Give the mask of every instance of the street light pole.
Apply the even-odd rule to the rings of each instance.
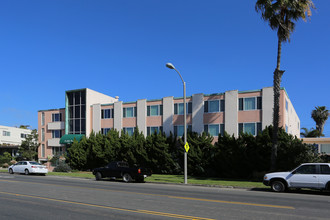
[[[186,106],[186,84],[178,70],[175,68],[173,64],[169,63],[167,63],[166,66],[167,67],[171,69],[174,69],[179,75],[182,81],[183,85],[184,104],[184,145],[186,145],[187,141],[187,130],[186,113],[187,115]],[[184,184],[187,184],[187,152],[188,151],[184,150]]]

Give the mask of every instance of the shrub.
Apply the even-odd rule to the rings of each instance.
[[[59,163],[60,164],[56,167],[55,167],[53,171],[56,172],[71,172],[72,169],[70,167],[66,162],[65,164],[65,161],[60,160]]]
[[[7,166],[8,164],[12,159],[12,155],[11,157],[10,153],[6,152],[5,151],[1,157],[0,155],[0,167],[1,165],[3,166],[6,162]]]

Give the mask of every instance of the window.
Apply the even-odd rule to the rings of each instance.
[[[254,135],[256,134],[255,129],[256,131],[255,127],[255,123],[245,123],[243,126],[244,133],[246,133]]]
[[[224,112],[225,108],[225,100],[210,100],[208,101],[204,101],[204,112],[206,113],[223,112]]]
[[[61,138],[62,134],[62,131],[60,130],[52,130],[52,138]]]
[[[320,144],[320,149],[321,153],[323,153],[330,154],[330,144]]]
[[[209,112],[218,112],[220,111],[219,100],[214,100],[216,101],[208,101],[209,109],[208,108]]]
[[[137,113],[137,107],[126,107],[128,108],[123,108],[123,117],[125,118],[136,117]]]
[[[46,113],[42,112],[41,121],[41,125],[44,126],[45,124],[45,114]]]
[[[175,103],[174,106],[174,114],[177,115],[184,115],[184,103]],[[191,114],[192,112],[192,102],[188,102],[187,104],[186,102],[186,112],[187,114]]]
[[[150,105],[152,106],[147,106],[147,116],[156,116],[163,115],[163,105]]]
[[[10,132],[8,131],[3,131],[3,136],[10,136]]]
[[[252,110],[256,109],[255,103],[256,105],[255,98],[245,98],[243,102],[244,104],[244,110]]]
[[[45,129],[43,127],[42,130],[41,137],[42,141],[45,141]]]
[[[262,97],[257,97],[257,108],[258,110],[262,109]]]
[[[27,134],[21,133],[21,138],[26,138]]]
[[[127,135],[132,136],[134,132],[134,129],[136,128],[132,127],[124,127],[123,129],[124,133],[129,134]]]
[[[45,157],[45,144],[42,144],[41,153],[41,157]]]
[[[286,111],[288,111],[288,101],[286,99],[285,102]]]
[[[204,132],[208,133],[212,136],[218,136],[220,133],[223,137],[224,133],[224,124],[207,124],[209,125],[204,125]]]
[[[157,126],[155,127],[147,127],[147,136],[149,136],[155,133],[159,133],[163,132],[163,127],[162,126],[158,127]]]
[[[52,122],[55,122],[62,121],[62,117],[60,116],[63,114],[59,113],[55,113],[53,114],[52,115]]]
[[[101,112],[101,118],[103,119],[107,119],[114,118],[114,109],[102,109]]]
[[[259,121],[259,123],[239,123],[238,127],[239,131],[239,134],[244,133],[251,134],[255,136],[258,133],[262,131],[262,125]]]
[[[68,120],[68,133],[71,134],[85,134],[86,132],[86,90],[82,90],[78,91],[68,92],[66,94],[67,102]]]
[[[316,174],[316,166],[314,165],[303,165],[296,169],[294,173],[297,174]]]
[[[180,137],[184,135],[184,125],[177,125],[175,126],[174,127],[174,135],[178,136]],[[192,131],[192,125],[187,125],[187,132],[190,131]]]
[[[249,97],[247,98],[239,98],[239,111],[246,111],[251,110],[262,109],[262,97]]]
[[[330,173],[330,169],[329,165],[320,165],[320,168],[321,174],[325,174],[329,175]]]
[[[63,155],[63,151],[62,147],[52,147],[52,153],[53,157],[55,155]]]
[[[104,136],[105,135],[112,129],[110,128],[101,128],[101,132]]]

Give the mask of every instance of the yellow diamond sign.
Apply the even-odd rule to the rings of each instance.
[[[190,147],[189,146],[188,142],[187,141],[184,147],[186,151],[187,152],[188,152]]]

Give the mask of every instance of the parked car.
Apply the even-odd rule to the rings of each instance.
[[[129,167],[128,163],[127,162],[119,161],[115,161],[110,163],[104,167],[97,168],[93,170],[93,175],[95,175],[96,180],[100,180],[107,177],[114,178],[114,179],[118,178],[122,178],[124,182],[130,182],[134,180],[138,182],[144,182],[145,178],[152,175],[152,174],[151,170],[145,168],[139,167]]]
[[[33,173],[45,175],[48,173],[48,168],[47,170],[46,166],[40,164],[40,163],[33,161],[21,161],[17,163],[12,165],[8,168],[8,172],[11,174],[18,173],[23,173],[27,175],[31,173]]]
[[[265,175],[263,181],[264,185],[271,186],[271,189],[276,192],[282,192],[288,189],[293,188],[301,189],[302,188],[307,188],[325,190],[330,190],[330,163],[306,163],[302,164],[293,170],[289,172],[283,172],[269,173]]]

